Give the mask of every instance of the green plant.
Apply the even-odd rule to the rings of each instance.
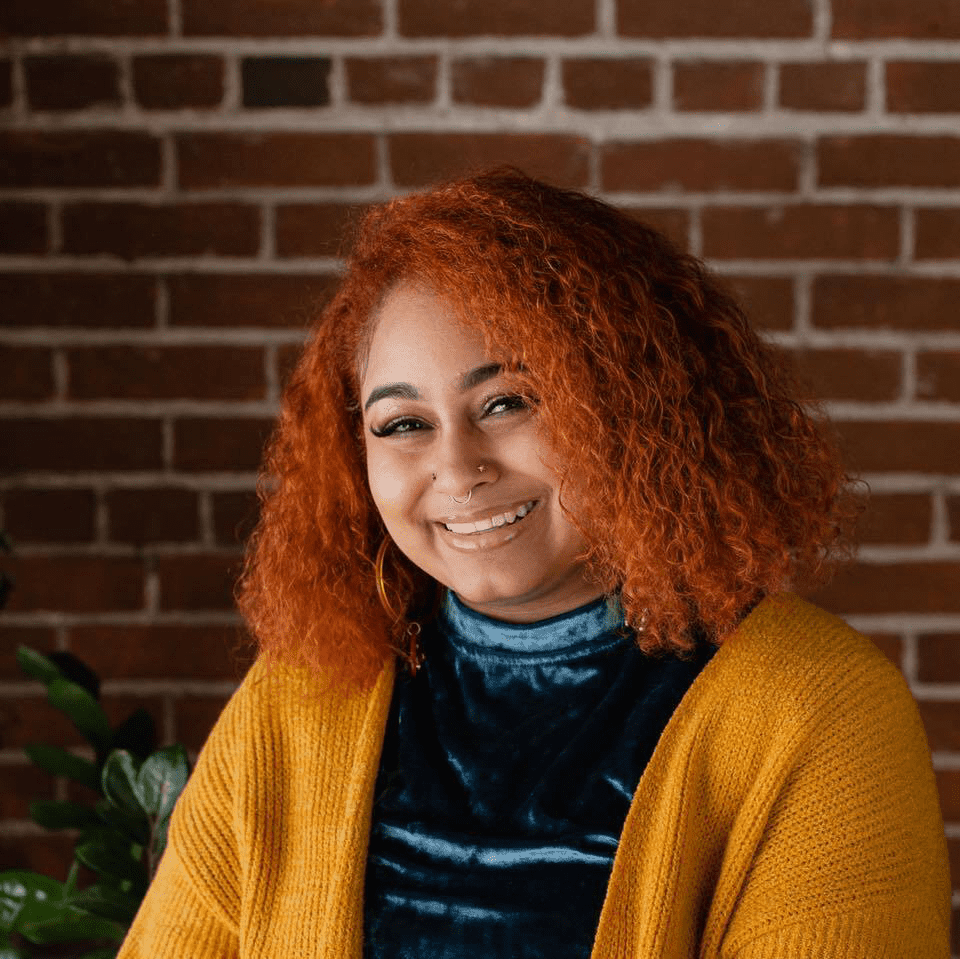
[[[22,940],[39,945],[84,942],[97,945],[81,959],[110,959],[117,949],[103,944],[121,941],[150,883],[165,845],[170,815],[191,771],[183,747],[179,745],[155,751],[154,722],[145,710],[138,710],[113,729],[99,701],[99,678],[84,662],[68,653],[43,654],[22,646],[16,655],[21,670],[46,686],[49,703],[64,713],[92,747],[93,759],[54,746],[34,744],[24,749],[32,762],[52,775],[65,777],[94,791],[97,798],[91,802],[44,800],[31,803],[30,816],[48,830],[77,830],[73,861],[65,882],[37,873],[18,871],[0,872],[0,959],[28,959]],[[96,879],[84,888],[77,887],[81,865],[92,871]]]

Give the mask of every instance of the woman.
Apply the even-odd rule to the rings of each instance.
[[[590,197],[553,188],[510,170],[476,176],[374,209],[362,223],[339,291],[323,313],[290,383],[266,463],[262,515],[239,592],[241,606],[263,653],[217,723],[173,819],[168,852],[120,956],[451,957],[947,957],[949,901],[943,834],[926,743],[914,704],[898,672],[861,635],[790,592],[821,581],[846,551],[856,503],[830,441],[796,401],[788,379],[718,282],[654,231]]]

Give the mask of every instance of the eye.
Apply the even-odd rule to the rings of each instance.
[[[370,427],[370,431],[374,436],[379,438],[391,436],[396,434],[403,435],[419,431],[426,427],[422,421],[409,417],[401,417],[390,421],[382,427]]]
[[[509,395],[500,395],[492,398],[485,402],[483,409],[484,415],[495,415],[499,412],[509,412],[515,410],[529,408],[529,404],[526,398],[515,394]]]

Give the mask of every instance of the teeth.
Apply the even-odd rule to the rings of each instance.
[[[509,525],[526,516],[533,508],[535,501],[530,501],[519,508],[514,512],[508,512],[472,523],[444,523],[447,529],[455,533],[466,534],[486,531],[500,526]]]

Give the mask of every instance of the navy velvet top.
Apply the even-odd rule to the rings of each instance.
[[[618,841],[635,788],[670,716],[715,649],[700,641],[692,660],[646,656],[616,630],[624,623],[617,601],[601,599],[568,613],[532,624],[508,624],[473,612],[448,591],[438,618],[422,635],[426,662],[414,679],[399,669],[375,791],[364,906],[366,959],[585,959],[590,953]]]

